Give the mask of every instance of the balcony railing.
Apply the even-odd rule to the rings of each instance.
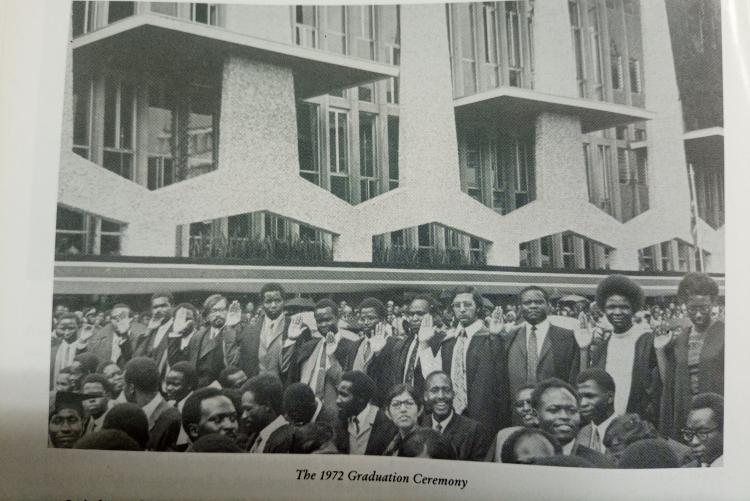
[[[290,240],[271,238],[234,237],[214,236],[197,236],[189,236],[189,257],[203,257],[237,258],[258,261],[308,264],[327,263],[333,260],[332,248],[323,241],[313,241],[296,239]]]
[[[373,263],[388,264],[423,265],[487,265],[485,252],[479,250],[466,251],[461,249],[417,248],[411,248],[400,246],[386,246],[382,244],[373,243]]]

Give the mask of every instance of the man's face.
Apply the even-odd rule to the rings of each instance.
[[[702,296],[696,295],[688,297],[687,306],[687,314],[693,324],[698,330],[703,331],[710,325],[711,319],[711,310],[713,306],[713,303],[710,296]]]
[[[69,311],[67,307],[63,305],[56,305],[54,313],[54,317],[58,318],[58,319],[63,315]]]
[[[65,318],[57,323],[56,328],[56,332],[57,336],[67,342],[72,342],[76,339],[78,330],[78,323],[71,318]]]
[[[450,379],[445,375],[439,374],[429,378],[425,388],[425,404],[427,408],[437,420],[442,420],[448,417],[452,411],[454,395],[453,388]]]
[[[608,297],[605,303],[605,314],[608,320],[613,327],[614,331],[619,333],[624,332],[631,328],[633,315],[634,313],[631,305],[627,298],[621,295],[613,295]]]
[[[279,317],[283,311],[284,305],[284,300],[280,291],[270,291],[263,294],[263,306],[266,316],[273,320]]]
[[[376,325],[383,320],[378,314],[376,309],[368,307],[362,309],[360,313],[360,319],[361,325],[365,333],[370,334],[374,331]]]
[[[232,401],[226,396],[222,395],[206,399],[201,402],[201,418],[198,426],[197,435],[193,440],[205,435],[213,433],[219,433],[234,439],[238,428],[237,415]]]
[[[552,444],[540,435],[535,435],[527,436],[520,439],[516,442],[514,453],[517,463],[522,464],[532,464],[536,458],[553,456],[555,452]]]
[[[171,311],[172,305],[167,297],[157,297],[152,300],[151,307],[152,318],[157,319],[161,321],[171,316]]]
[[[87,397],[82,403],[85,415],[97,418],[106,412],[110,395],[106,393],[101,383],[95,382],[90,382],[83,385],[82,392]]]
[[[407,313],[409,326],[412,333],[416,333],[419,331],[423,317],[429,312],[429,305],[426,300],[418,299],[414,299],[410,305]]]
[[[614,400],[614,396],[602,388],[593,380],[589,380],[579,384],[577,389],[581,398],[580,409],[581,421],[585,424],[592,421],[598,425],[609,417],[610,410]]]
[[[121,369],[115,364],[110,364],[103,369],[103,374],[109,381],[113,388],[115,395],[119,394],[122,390],[124,385],[123,373]]]
[[[359,414],[366,406],[367,402],[355,396],[352,390],[352,383],[348,381],[341,381],[337,388],[336,406],[337,406],[340,418],[345,419]]]
[[[87,324],[91,325],[95,325],[96,323],[97,315],[97,311],[94,309],[89,309],[85,314],[84,319]]]
[[[230,388],[238,389],[248,380],[247,376],[243,370],[239,370],[231,374],[227,378],[230,384]]]
[[[547,316],[548,303],[544,295],[541,291],[532,289],[525,292],[521,295],[520,299],[521,315],[530,325],[535,325],[545,320]]]
[[[455,296],[452,303],[452,307],[454,315],[459,321],[462,326],[466,327],[474,323],[477,318],[477,306],[474,300],[473,294],[469,293],[460,293]]]
[[[226,321],[228,310],[228,306],[226,300],[222,298],[212,306],[208,312],[208,321],[211,326],[215,328],[219,329],[223,327]]]
[[[130,309],[128,308],[119,307],[112,310],[110,316],[110,324],[117,329],[118,324],[125,322],[130,318]]]
[[[190,391],[190,389],[186,387],[185,382],[184,373],[174,370],[170,370],[167,374],[165,380],[165,387],[167,400],[172,400],[181,401]]]
[[[531,394],[533,393],[533,389],[529,388],[519,390],[513,404],[513,411],[520,419],[524,427],[534,427],[538,425],[538,419],[536,413],[531,404]]]
[[[82,418],[77,410],[67,408],[61,410],[53,415],[49,424],[49,433],[53,446],[57,448],[71,448],[81,436],[83,431],[82,422]]]
[[[321,335],[325,337],[329,332],[336,333],[338,320],[331,307],[322,308],[316,309],[314,315],[318,330]]]
[[[566,445],[577,436],[580,425],[580,416],[577,403],[575,397],[567,390],[563,388],[549,388],[542,394],[540,403],[537,411],[541,428],[550,433],[557,438],[561,445]]]
[[[692,409],[687,418],[685,430],[683,430],[683,435],[689,432],[692,436],[685,436],[683,437],[690,448],[692,456],[702,462],[710,463],[723,454],[723,430],[719,427],[714,415],[713,409],[708,408]]]
[[[70,379],[72,391],[78,391],[80,387],[80,384],[84,375],[82,366],[79,361],[74,361],[71,365],[72,375],[71,373]]]
[[[70,379],[70,374],[66,373],[60,373],[57,377],[55,383],[55,391],[71,391],[72,385]]]
[[[265,405],[260,404],[256,402],[253,392],[247,391],[241,396],[242,414],[242,420],[247,432],[251,434],[261,430],[275,419],[276,416],[272,409]]]

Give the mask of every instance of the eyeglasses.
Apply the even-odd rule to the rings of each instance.
[[[407,409],[411,409],[415,407],[416,403],[412,400],[406,400],[404,401],[392,401],[390,405],[391,408],[396,409],[401,409],[399,408],[404,407]]]
[[[701,442],[706,440],[710,434],[718,430],[720,427],[715,427],[707,430],[695,430],[686,428],[681,430],[682,438],[687,442],[691,442],[696,435]]]
[[[709,314],[711,310],[711,305],[691,305],[687,307],[687,311],[690,313],[695,313],[699,312],[705,314]]]

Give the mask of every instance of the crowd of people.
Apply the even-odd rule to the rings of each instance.
[[[49,444],[58,448],[206,452],[361,454],[586,467],[654,468],[722,465],[723,445],[724,322],[717,284],[708,274],[685,274],[676,291],[676,301],[666,306],[645,306],[643,289],[624,275],[609,275],[598,284],[595,300],[552,303],[546,289],[533,285],[520,290],[515,305],[495,305],[472,286],[461,286],[448,295],[412,294],[404,304],[369,297],[354,305],[323,298],[317,302],[289,300],[281,285],[270,283],[261,288],[258,307],[212,293],[199,308],[190,303],[176,304],[170,292],[158,292],[152,295],[150,312],[136,313],[125,303],[113,304],[106,313],[92,308],[70,313],[60,304],[54,310],[50,375]]]

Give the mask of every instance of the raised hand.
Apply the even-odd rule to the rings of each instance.
[[[488,329],[491,334],[502,334],[504,327],[504,315],[503,311],[502,306],[496,306],[493,311],[489,319],[489,324]]]
[[[192,325],[192,320],[187,319],[187,308],[180,308],[175,314],[173,325],[173,331],[179,335],[183,335],[189,332]]]
[[[228,313],[226,318],[225,325],[229,327],[232,327],[236,325],[241,321],[242,317],[242,309],[239,302],[235,300],[230,305],[228,309]]]
[[[380,321],[376,326],[373,334],[370,339],[370,346],[373,353],[379,353],[384,347],[390,330],[390,326]]]
[[[594,336],[594,332],[596,328],[596,322],[587,313],[582,311],[578,316],[579,324],[578,328],[574,330],[574,335],[579,348],[584,349],[588,347],[592,342]]]
[[[294,340],[298,339],[303,332],[307,326],[303,322],[301,315],[295,315],[291,320],[287,333],[287,338],[290,340]]]
[[[161,324],[161,318],[157,318],[156,316],[152,316],[148,324],[147,329],[150,330],[157,329]]]
[[[434,320],[431,314],[428,313],[423,316],[418,333],[418,341],[421,343],[426,343],[435,336],[436,330],[434,323]]]
[[[661,321],[655,326],[654,333],[654,339],[653,341],[654,349],[659,350],[663,350],[670,344],[672,340],[676,335],[670,327],[667,322]]]
[[[88,341],[92,336],[94,332],[94,326],[89,324],[84,324],[86,325],[82,326],[79,332],[78,340],[80,343],[84,343]]]

